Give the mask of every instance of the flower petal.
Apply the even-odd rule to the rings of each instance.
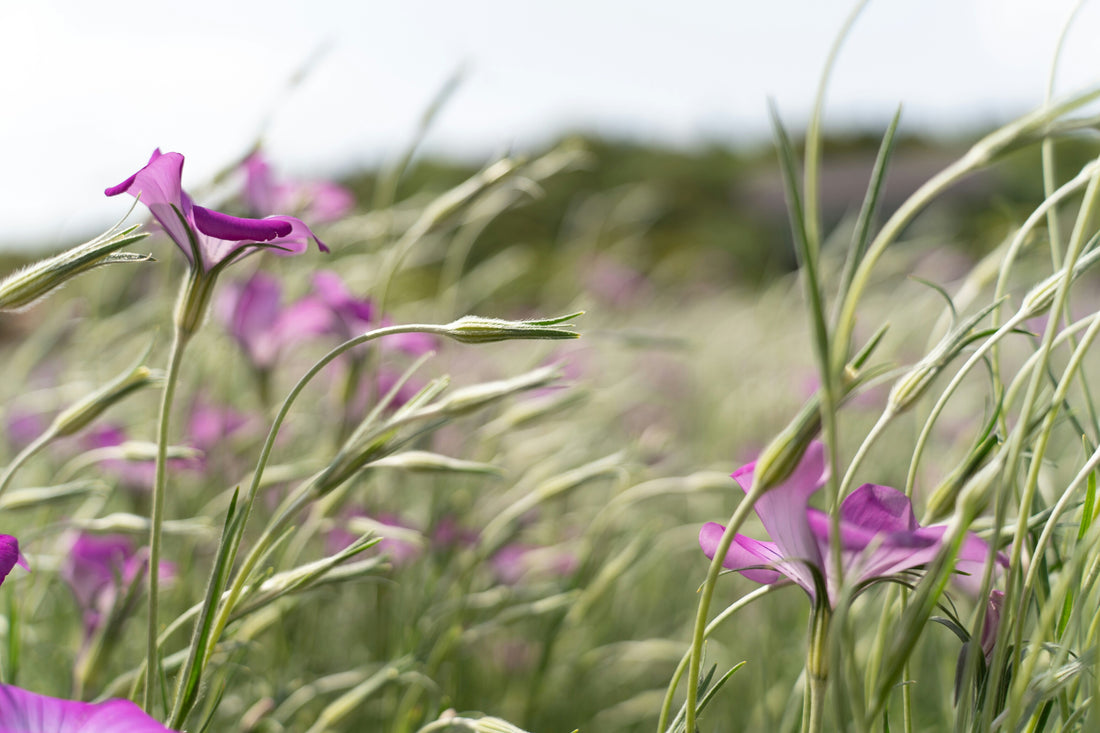
[[[814,587],[813,576],[807,565],[823,568],[821,550],[807,520],[809,497],[821,488],[827,478],[828,472],[823,444],[814,440],[808,448],[795,471],[784,481],[770,490],[756,502],[755,511],[783,558],[791,561],[792,578],[806,589]]]
[[[28,567],[25,561],[20,555],[17,538],[9,535],[0,535],[0,583],[4,582],[3,581],[13,568],[17,564],[26,569]]]
[[[195,224],[199,231],[212,238],[238,242],[267,242],[291,235],[293,226],[282,217],[276,217],[261,219],[251,219],[232,216],[197,205],[193,207]]]
[[[123,193],[128,193],[136,197],[147,207],[161,226],[191,261],[190,233],[180,215],[188,222],[192,215],[192,204],[190,199],[182,190],[181,182],[184,157],[177,152],[163,154],[157,148],[147,164],[136,173],[121,183],[105,190],[106,196],[114,196]]]
[[[722,563],[725,568],[738,571],[751,580],[764,584],[770,584],[783,580],[785,576],[782,571],[765,569],[782,565],[782,558],[773,543],[759,541],[737,533]],[[699,534],[699,543],[706,556],[712,560],[725,531],[725,526],[712,522],[704,525]]]
[[[841,520],[863,528],[884,532],[912,531],[919,528],[909,498],[902,492],[890,487],[871,484],[864,484],[850,494],[841,502],[839,513]]]
[[[171,731],[147,715],[135,704],[127,700],[115,699],[96,704],[65,700],[36,694],[11,685],[0,684],[0,733],[173,733]]]

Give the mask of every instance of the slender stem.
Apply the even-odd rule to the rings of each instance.
[[[722,566],[736,533],[764,492],[754,486],[732,515],[717,547],[701,591],[693,634],[686,694],[686,731],[695,731],[696,708],[703,646],[707,624],[707,618],[717,579],[721,572]]]
[[[166,477],[168,435],[171,408],[183,352],[190,337],[177,327],[174,333],[160,410],[157,439],[157,451],[151,513],[148,597],[148,616],[146,669],[143,708],[152,715],[153,692],[155,688],[159,669],[157,644],[159,571]]]
[[[820,733],[823,729],[823,715],[828,673],[828,636],[831,614],[827,599],[818,599],[811,614],[810,625],[810,635],[807,652],[806,665],[806,681],[808,693],[805,699],[806,705],[803,721],[803,732],[808,733]]]
[[[738,611],[757,599],[786,585],[782,582],[774,585],[766,585],[747,594],[729,606],[709,623],[704,632],[704,638],[708,638],[715,630]],[[667,691],[661,710],[658,723],[657,733],[667,733],[669,719],[675,691],[690,660],[690,651],[681,658],[675,671],[670,685]]]
[[[3,474],[0,478],[0,496],[8,488],[15,474],[20,467],[49,443],[56,436],[56,430],[51,428],[37,437],[18,454],[5,469]]]

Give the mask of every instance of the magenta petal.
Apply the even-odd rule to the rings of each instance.
[[[988,543],[976,536],[968,533],[963,542],[956,563],[957,574],[953,577],[954,584],[970,595],[975,597],[979,593],[989,548]],[[1009,561],[1003,552],[999,552],[995,555],[994,578],[999,566],[1006,569],[1009,565]]]
[[[282,245],[284,251],[274,250],[277,254],[289,255],[302,253],[308,248],[309,240],[313,239],[321,252],[327,253],[331,251],[305,223],[295,217],[285,216],[268,217],[267,221],[279,221],[290,225],[290,231],[274,241]]]
[[[890,487],[871,484],[864,484],[846,497],[841,503],[839,513],[841,520],[866,529],[888,532],[912,531],[919,528],[910,501],[903,492]]]
[[[275,217],[264,219],[250,219],[231,216],[195,205],[193,211],[196,226],[200,232],[212,238],[242,242],[266,242],[290,235],[293,229],[292,224],[281,217]]]
[[[21,558],[17,541],[15,537],[8,535],[0,535],[0,584],[17,564],[26,569],[28,564]]]
[[[143,168],[121,183],[105,190],[106,195],[111,196],[126,193],[138,197],[168,234],[184,252],[187,257],[191,259],[190,239],[191,235],[185,222],[190,220],[192,204],[190,199],[182,190],[181,182],[184,157],[178,153],[162,154],[158,148]]]
[[[765,569],[780,564],[782,559],[773,543],[759,541],[737,533],[722,563],[725,568],[738,571],[751,580],[764,584],[770,584],[780,581],[785,577],[782,572]],[[725,530],[722,525],[712,522],[704,525],[699,534],[699,543],[707,557],[713,559]]]
[[[0,685],[0,733],[173,733],[168,729],[147,715],[131,701],[116,699],[97,704],[66,700],[39,695],[10,685]]]
[[[771,489],[756,502],[755,509],[769,536],[785,559],[798,561],[796,581],[805,587],[812,587],[812,576],[804,564],[822,567],[822,557],[817,540],[812,532],[807,518],[809,497],[823,486],[828,474],[823,443],[815,441],[810,445],[796,469],[786,480]]]

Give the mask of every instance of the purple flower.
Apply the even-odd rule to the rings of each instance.
[[[162,154],[158,148],[153,153],[147,165],[121,183],[105,190],[107,196],[129,193],[140,199],[167,233],[183,251],[194,268],[204,273],[261,248],[270,248],[282,255],[299,254],[307,249],[309,240],[313,239],[322,251],[329,250],[301,220],[288,216],[272,216],[262,219],[249,219],[234,217],[193,204],[181,185],[184,157],[178,153]]]
[[[11,685],[0,684],[0,733],[172,733],[172,731],[144,713],[136,704],[127,700],[113,699],[98,703],[90,703],[66,700],[39,695]]]
[[[562,551],[553,547],[542,547],[520,543],[512,543],[501,548],[489,560],[489,565],[500,584],[516,585],[530,573],[562,577],[572,574],[579,564],[579,559],[573,553]]]
[[[152,487],[155,474],[155,466],[152,454],[143,460],[119,458],[105,458],[98,463],[103,470],[116,476],[124,487],[146,491]],[[115,425],[106,424],[97,427],[85,434],[81,442],[87,450],[94,450],[121,446],[129,441],[123,429]],[[182,457],[168,459],[168,468],[174,470],[202,470],[202,461],[196,457]]]
[[[18,541],[15,537],[8,535],[0,535],[0,582],[1,584],[16,564],[26,569],[29,569],[27,563],[22,557],[19,551]],[[0,733],[4,733],[1,729]]]
[[[285,210],[301,213],[316,222],[331,222],[340,219],[354,208],[355,199],[349,190],[337,184],[327,181],[277,182],[267,161],[260,152],[255,152],[246,159],[242,166],[245,173],[245,201],[254,214],[263,215]]]
[[[360,517],[371,519],[377,526],[376,534],[381,535],[382,539],[375,546],[375,551],[388,556],[395,568],[406,565],[418,558],[422,552],[421,545],[401,537],[399,531],[403,529],[416,531],[412,526],[394,514],[382,513],[370,518],[361,508],[352,508],[344,513],[349,520]],[[347,547],[360,537],[361,533],[356,533],[342,526],[335,526],[326,536],[326,547],[328,554],[333,555]],[[396,528],[397,532],[391,534],[387,532],[386,527]]]
[[[330,327],[332,315],[324,305],[311,298],[305,298],[288,307],[281,306],[281,286],[276,278],[258,271],[243,285],[233,284],[222,290],[217,300],[215,311],[230,333],[248,355],[253,364],[260,369],[271,369],[283,349],[310,336],[326,332]]]
[[[823,445],[814,441],[791,476],[756,501],[755,511],[773,541],[762,542],[737,533],[722,566],[742,573],[746,578],[768,585],[789,578],[815,599],[819,580],[823,578],[830,602],[835,602],[840,582],[831,569],[832,521],[827,514],[809,506],[809,497],[823,486],[828,474]],[[908,497],[893,488],[866,483],[846,497],[838,508],[842,564],[848,581],[859,585],[926,564],[935,558],[941,547],[946,524],[921,528],[917,523]],[[987,544],[969,533],[962,545],[956,565],[957,570],[978,574],[986,561]],[[699,542],[707,557],[713,558],[725,528],[717,523],[707,523],[700,532]],[[745,491],[750,490],[755,463],[750,463],[731,475]]]
[[[196,398],[192,406],[188,427],[188,434],[191,445],[207,454],[233,434],[249,426],[251,420],[249,416],[230,407],[211,404],[200,398]]]
[[[41,435],[48,427],[50,422],[43,413],[12,409],[7,412],[5,418],[8,439],[12,446],[18,449],[24,448]]]
[[[100,536],[82,533],[73,544],[62,564],[60,575],[70,586],[78,604],[84,613],[85,630],[89,635],[97,629],[113,608],[119,593],[131,584],[144,570],[147,560],[142,553],[136,552],[130,539],[121,535]],[[161,562],[160,567],[160,577],[167,579],[174,575],[175,568],[171,563]]]
[[[389,326],[393,322],[387,317],[377,318],[374,305],[369,298],[358,298],[351,293],[339,275],[331,271],[320,271],[313,274],[313,287],[316,298],[333,313],[332,332],[342,339],[350,339],[378,326]],[[432,335],[423,333],[407,333],[388,336],[382,341],[383,346],[396,349],[413,356],[419,356],[436,349],[436,339]]]
[[[332,271],[323,270],[313,273],[313,289],[317,299],[327,307],[335,317],[332,328],[341,338],[348,339],[368,329],[375,316],[373,303],[367,298],[360,299],[352,295],[340,276]]]
[[[999,628],[1004,601],[1004,592],[999,590],[992,590],[989,596],[985,620],[981,636],[981,643],[983,654],[988,662],[992,657]]]

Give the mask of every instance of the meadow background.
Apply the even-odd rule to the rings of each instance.
[[[260,364],[223,296],[267,275],[278,286],[281,309],[325,293],[317,273],[335,273],[353,298],[375,308],[370,324],[448,324],[465,315],[524,320],[575,313],[576,340],[463,343],[447,338],[372,344],[336,361],[304,388],[275,444],[242,545],[246,553],[274,526],[274,543],[242,582],[252,585],[215,641],[185,729],[258,731],[395,730],[654,731],[668,682],[686,650],[707,565],[696,538],[702,523],[727,519],[742,495],[728,474],[757,455],[821,386],[780,166],[765,123],[753,116],[740,129],[717,101],[702,122],[625,127],[623,116],[558,116],[540,130],[519,122],[484,149],[499,104],[483,98],[476,67],[451,89],[452,58],[389,74],[420,90],[416,108],[369,149],[338,153],[344,121],[386,116],[385,98],[374,89],[372,111],[327,110],[323,101],[355,97],[331,64],[353,46],[343,39],[314,62],[304,41],[285,57],[266,51],[265,102],[232,121],[216,144],[164,110],[144,116],[189,85],[146,54],[131,72],[133,93],[58,126],[77,143],[27,143],[42,155],[33,172],[97,183],[81,193],[21,178],[32,199],[6,195],[0,213],[20,223],[1,239],[3,273],[89,238],[111,222],[83,202],[137,169],[157,144],[186,154],[185,184],[199,203],[250,215],[241,165],[250,151],[262,151],[280,182],[335,180],[351,194],[355,208],[328,222],[304,198],[290,204],[332,249],[289,258],[253,255],[219,277],[214,305],[188,350],[174,402],[163,558],[172,564],[161,592],[161,629],[201,602],[235,487],[247,486],[275,410],[300,376],[343,338],[330,327],[298,332]],[[18,537],[31,571],[14,570],[0,589],[3,682],[62,698],[140,697],[145,615],[142,582],[114,558],[90,602],[73,579],[74,544],[87,535],[140,547],[146,544],[160,383],[154,378],[27,460],[0,495],[0,531]],[[164,369],[184,256],[153,226],[150,237],[125,248],[156,259],[94,269],[44,300],[1,319],[6,465],[67,408],[137,364]],[[853,326],[858,346],[889,323],[874,362],[896,368],[918,363],[944,333],[946,292],[967,316],[989,303],[1006,245],[1045,197],[1039,139],[1035,137],[981,166],[926,207],[879,260]],[[738,668],[701,717],[701,730],[798,730],[810,608],[802,591],[787,586],[741,610],[708,641],[707,664]],[[881,114],[878,72],[840,64],[835,69],[837,112],[826,114],[820,186],[820,280],[826,293],[838,284],[880,143],[904,86]],[[882,191],[879,223],[988,132],[1043,102],[1042,82],[1025,98],[1000,96],[945,123],[936,111],[974,103],[955,89],[905,115]],[[937,730],[958,722],[956,676],[963,644],[946,625],[928,624],[911,653],[905,687],[872,726]],[[949,403],[914,478],[917,507],[966,463],[998,403],[989,379],[976,373]],[[902,488],[932,396],[895,421],[858,473],[859,479]],[[1034,730],[1050,724],[1049,700],[1065,728],[1087,724],[1093,671],[1051,666],[1054,683],[1025,698]],[[823,31],[806,8],[783,48],[806,36],[820,52],[803,65],[782,59],[806,83],[780,89],[799,146],[825,52],[845,13]],[[1079,423],[1063,420],[1044,469],[1035,531],[1081,461]],[[841,455],[850,459],[887,404],[890,379],[862,387],[838,412]],[[1030,237],[1004,287],[1012,305],[1055,268],[1045,239]],[[162,641],[166,672],[154,706],[165,719],[192,630],[190,619]],[[1100,153],[1094,137],[1076,134],[1052,147],[1048,158],[1066,180]],[[355,469],[312,492],[288,528],[274,524],[280,501],[351,455]],[[852,606],[846,629],[877,629],[896,596],[875,587]],[[707,89],[708,100],[763,83],[772,65],[759,57],[730,73],[708,58],[728,79]],[[851,37],[854,55],[880,53],[890,21],[873,4]],[[30,26],[74,43],[68,5],[57,4]],[[713,609],[725,608],[759,586],[729,573],[718,584]],[[1065,313],[1080,318],[1097,310],[1095,276],[1085,275]],[[996,359],[1012,375],[1037,347],[1021,332]],[[186,52],[238,82],[249,71],[199,44]],[[659,107],[677,99],[676,74],[655,76]],[[910,71],[934,80],[952,76],[951,63],[940,59]],[[849,645],[854,666],[874,658],[870,633]],[[1067,413],[1093,434],[1087,390]],[[947,591],[965,623],[982,604],[956,591]],[[323,564],[361,536],[380,541],[331,565]],[[31,105],[7,133],[49,117],[49,108]],[[1085,536],[1093,507],[1082,498],[1078,523],[1060,534]],[[84,135],[99,135],[117,158],[103,163]],[[1068,539],[1051,563],[1051,585],[1074,544]],[[1087,615],[1096,589],[1065,605]],[[212,90],[208,118],[231,119]],[[105,60],[126,58],[126,39],[118,39]],[[454,143],[468,127],[482,136],[464,148]],[[33,211],[43,198],[63,221]],[[1053,54],[1053,40],[1036,66],[1044,75]],[[114,219],[130,204],[108,199]],[[849,724],[837,702],[831,723]],[[499,32],[516,44],[515,24]],[[751,519],[745,534],[766,535]]]

